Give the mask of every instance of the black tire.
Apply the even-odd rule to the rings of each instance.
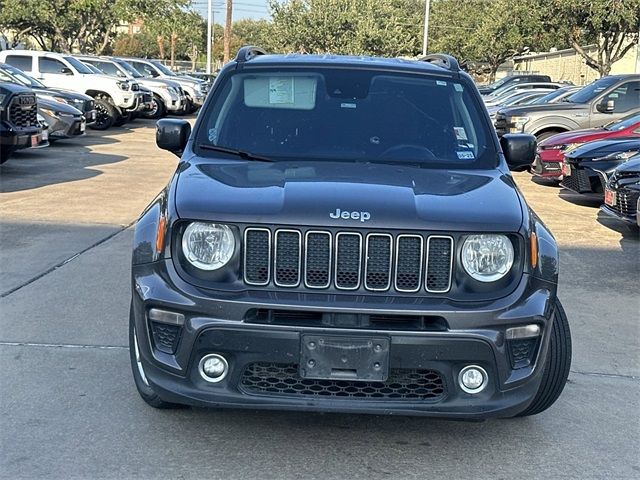
[[[0,146],[0,164],[2,164],[6,162],[9,158],[9,156],[11,152],[9,148],[5,146]]]
[[[542,133],[538,135],[536,135],[536,139],[538,143],[539,143],[548,138],[557,134],[562,133],[562,131],[557,130],[559,131],[547,131]]]
[[[179,408],[183,406],[165,401],[158,396],[150,385],[145,382],[139,370],[136,356],[137,354],[137,349],[135,331],[135,324],[132,304],[130,307],[129,334],[129,347],[131,364],[134,381],[137,390],[142,399],[149,405],[155,408],[163,409]]]
[[[185,97],[185,101],[181,109],[178,114],[179,115],[188,115],[193,107],[193,105],[189,97]]]
[[[554,317],[549,348],[543,372],[543,378],[538,391],[531,404],[517,416],[529,416],[538,414],[549,408],[559,397],[562,392],[567,380],[571,363],[572,347],[570,329],[566,314],[559,300],[556,298]]]
[[[95,101],[96,117],[96,121],[88,127],[94,130],[105,130],[112,127],[118,113],[114,106],[107,100],[102,98],[96,98]]]
[[[132,120],[132,115],[130,112],[125,114],[121,114],[117,116],[114,122],[114,126],[118,127],[122,126]]]
[[[154,95],[152,101],[152,108],[150,111],[144,112],[141,115],[142,117],[152,119],[158,119],[164,117],[166,113],[166,108],[163,101],[156,95]]]

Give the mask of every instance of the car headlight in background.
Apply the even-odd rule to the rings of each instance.
[[[529,117],[525,116],[516,116],[511,118],[509,123],[513,125],[510,129],[511,134],[512,133],[519,133],[523,131],[526,124],[529,120]]]
[[[632,150],[624,152],[615,152],[603,157],[593,159],[592,161],[599,161],[606,160],[604,161],[617,160],[623,160],[625,161],[637,154],[640,151],[636,150]]]
[[[510,240],[507,236],[498,234],[469,235],[464,242],[462,249],[462,264],[466,272],[473,278],[481,282],[492,282],[502,279],[510,270],[514,261],[514,251],[513,246]]]
[[[192,222],[185,230],[182,239],[182,250],[184,255],[188,262],[198,269],[210,271],[218,269],[222,267],[228,263],[232,257],[235,249],[235,238],[230,228],[226,225],[200,222]]]
[[[117,84],[120,89],[124,91],[128,91],[130,89],[130,85],[129,82],[125,81],[117,81]]]
[[[580,143],[573,143],[567,144],[563,150],[563,151],[565,154],[572,151],[576,149],[584,144],[584,142]]]

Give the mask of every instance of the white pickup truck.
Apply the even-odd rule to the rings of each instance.
[[[124,80],[112,76],[96,74],[81,62],[69,55],[41,51],[21,50],[0,51],[0,62],[6,63],[20,69],[39,80],[48,87],[64,88],[89,95],[95,99],[95,105],[97,112],[97,119],[92,128],[103,130],[115,125],[120,125],[124,123],[132,112],[140,109],[142,105],[142,94],[138,83],[130,80]]]

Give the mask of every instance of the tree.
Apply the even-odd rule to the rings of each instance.
[[[588,66],[598,71],[601,76],[609,75],[612,64],[623,58],[628,51],[639,42],[640,18],[640,0],[591,0],[587,2],[583,0],[553,0],[548,3],[549,17],[554,18],[565,26],[564,33],[565,37],[578,54],[582,56]],[[583,48],[588,43],[597,43],[595,54],[591,53]]]
[[[102,53],[111,39],[113,30],[121,21],[134,19],[138,8],[148,0],[0,0],[0,26],[17,30],[32,37],[41,48],[69,53],[74,46],[82,52]]]
[[[420,11],[424,11],[424,2],[420,0],[292,0],[285,2],[271,1],[270,6],[273,19],[273,43],[278,50],[314,53],[338,53],[364,55],[404,56],[414,56],[420,52],[422,23]]]
[[[530,50],[544,50],[557,44],[557,36],[554,31],[555,27],[549,29],[549,23],[544,23],[546,4],[543,0],[441,0],[435,3],[432,18],[433,41],[430,46],[453,54],[463,62],[480,70],[486,67],[492,82],[498,69],[505,61]]]

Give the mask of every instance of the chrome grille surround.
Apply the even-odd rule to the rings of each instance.
[[[356,290],[360,287],[362,272],[362,236],[360,233],[350,232],[340,232],[336,234],[335,251],[335,260],[334,283],[336,288],[342,290]],[[347,271],[348,266],[343,265],[346,263],[352,263],[347,259],[343,258],[341,262],[341,254],[345,255],[340,249],[341,238],[351,238],[357,238],[358,242],[358,256],[357,279],[356,281],[350,282],[345,281],[345,277],[350,276],[353,272]],[[352,270],[350,267],[348,270]]]
[[[245,284],[255,286],[265,286],[274,285],[281,288],[328,289],[347,291],[364,290],[374,292],[395,291],[401,293],[417,293],[421,291],[436,294],[448,293],[452,287],[455,244],[453,236],[437,234],[400,233],[343,231],[335,232],[320,229],[274,228],[248,226],[244,229],[242,254],[243,276]]]
[[[364,284],[366,289],[372,291],[385,291],[389,289],[391,284],[392,268],[393,239],[392,235],[384,233],[370,233],[366,235],[365,250]],[[389,242],[389,252],[386,256],[386,261],[382,263],[388,263],[388,267],[386,273],[387,280],[385,285],[381,287],[370,286],[370,275],[384,275],[384,272],[374,272],[370,271],[369,264],[370,260],[372,260],[370,250],[371,241],[377,238],[388,238]]]
[[[272,248],[271,239],[271,231],[267,228],[250,227],[245,229],[244,234],[243,251],[243,271],[245,284],[259,286],[265,286],[269,284],[271,277],[271,252]],[[249,278],[247,264],[247,260],[249,256],[250,244],[249,235],[253,232],[266,232],[267,236],[267,259],[266,266],[267,270],[265,275],[266,279],[265,281],[256,281]]]
[[[445,293],[450,290],[452,281],[452,274],[454,250],[454,242],[452,237],[444,235],[431,235],[427,237],[426,260],[425,283],[425,288],[428,293]],[[431,241],[435,239],[444,239],[450,241],[449,258],[449,279],[446,288],[440,289],[429,288],[429,269],[431,264],[430,251]]]
[[[318,289],[327,288],[331,285],[332,275],[331,277],[332,267],[332,255],[333,251],[332,244],[333,238],[331,232],[316,230],[310,230],[305,233],[305,240],[304,244],[305,246],[304,279],[304,287]],[[314,284],[308,280],[312,274],[317,275],[316,272],[319,268],[317,265],[313,265],[316,267],[312,273],[309,267],[311,262],[309,255],[311,248],[309,248],[310,242],[310,236],[327,236],[328,240],[328,251],[326,269],[326,275],[327,279],[326,282],[318,284]]]

